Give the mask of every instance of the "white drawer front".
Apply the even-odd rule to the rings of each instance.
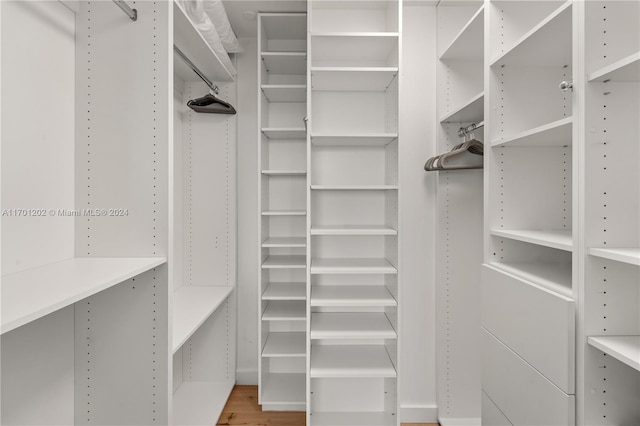
[[[481,421],[482,426],[512,426],[512,424],[504,415],[487,395],[483,390],[482,395],[481,407],[482,413],[482,423]]]

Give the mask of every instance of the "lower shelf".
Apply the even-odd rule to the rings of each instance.
[[[397,417],[391,413],[369,412],[315,412],[311,414],[311,426],[395,426],[397,421]]]
[[[396,378],[396,371],[384,345],[314,345],[311,350],[311,360],[310,377],[315,378]]]
[[[598,349],[638,371],[640,371],[640,336],[592,336],[587,339],[588,344]]]
[[[205,425],[210,426],[216,424],[234,386],[234,382],[183,382],[173,396],[173,425]]]
[[[305,410],[306,400],[306,373],[272,373],[267,375],[266,379],[262,382],[262,406],[267,405],[272,408],[279,405],[284,407],[299,406],[300,410]]]
[[[303,332],[271,332],[268,336],[262,352],[262,357],[306,357],[306,334]]]

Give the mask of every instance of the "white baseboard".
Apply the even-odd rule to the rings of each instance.
[[[439,418],[438,420],[441,426],[481,426],[481,418]]]
[[[258,385],[258,374],[257,370],[250,369],[244,370],[236,370],[236,384],[241,385]]]
[[[400,409],[400,419],[402,423],[437,423],[437,406],[433,405],[417,405],[401,404]]]

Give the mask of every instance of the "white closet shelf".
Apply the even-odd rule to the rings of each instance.
[[[398,73],[398,67],[311,67],[311,86],[313,91],[385,91],[389,86]]]
[[[165,257],[156,257],[152,258],[74,258],[7,275],[2,277],[1,333],[7,332],[68,306],[161,265],[167,262]]]
[[[264,216],[306,216],[306,213],[307,214],[305,210],[265,210],[267,211],[262,211],[261,215]]]
[[[307,16],[305,12],[298,12],[294,13],[284,12],[269,12],[260,14],[267,40],[302,40],[306,39],[307,33]]]
[[[310,339],[396,339],[397,335],[387,316],[383,312],[366,313],[322,312],[322,313],[311,313],[311,324]]]
[[[174,43],[211,81],[230,82],[234,81],[233,70],[229,70],[221,61],[217,53],[213,51],[182,8],[176,1],[173,2],[174,20]],[[184,62],[181,58],[174,54],[174,72],[178,74],[184,81],[200,81],[197,76]]]
[[[358,258],[321,258],[319,259],[312,259],[311,264],[311,274],[397,274],[397,270],[388,260],[384,259]]]
[[[303,128],[262,128],[261,131],[270,139],[282,140],[283,139],[299,139],[303,140],[306,139],[306,130],[303,126]]]
[[[573,298],[572,285],[572,269],[571,264],[552,263],[548,262],[542,263],[533,263],[511,262],[504,263],[500,262],[492,262],[488,264],[499,270],[516,276],[569,298]]]
[[[340,135],[322,134],[311,134],[311,140],[314,145],[331,146],[385,146],[398,138],[398,133],[361,133],[357,134],[352,134],[348,135],[344,134]]]
[[[303,410],[306,398],[306,373],[271,373],[266,376],[262,383],[262,405],[300,405]]]
[[[302,301],[270,301],[262,315],[262,321],[306,321],[306,302]]]
[[[547,67],[569,65],[572,60],[571,56],[572,48],[571,44],[572,36],[572,1],[567,1],[558,8],[513,44],[513,46],[491,61],[491,67],[510,66],[539,66],[543,65]]]
[[[233,290],[232,286],[184,286],[173,292],[173,340],[172,345],[174,354],[197,330],[222,303],[226,300]]]
[[[498,230],[494,229],[490,231],[492,235],[543,246],[571,252],[573,250],[572,235],[572,230],[504,230],[502,229]]]
[[[261,58],[268,73],[273,74],[298,75],[305,75],[307,67],[307,52],[261,52]]]
[[[271,176],[306,176],[307,174],[308,173],[304,170],[263,170],[260,172],[264,175]]]
[[[394,378],[398,375],[384,345],[313,345],[311,349],[311,357],[310,378]]]
[[[385,286],[381,285],[313,285],[311,291],[311,297],[310,304],[315,307],[328,306],[339,307],[337,306],[362,307],[375,307],[397,306],[397,302]]]
[[[298,247],[302,248],[306,247],[306,237],[271,237],[262,242],[262,248],[283,248]]]
[[[619,82],[640,82],[640,52],[636,52],[607,66],[601,68],[589,74],[587,78],[589,82],[602,82],[606,81]]]
[[[573,117],[565,117],[565,118],[513,135],[513,136],[493,141],[491,146],[524,146],[529,147],[552,146],[568,146],[572,145],[572,129]]]
[[[306,357],[306,334],[303,332],[270,332],[267,337],[267,340],[262,351],[262,357],[268,358],[277,357]]]
[[[262,85],[261,87],[262,91],[269,102],[306,102],[306,85]]]
[[[270,282],[267,286],[262,295],[262,300],[306,300],[306,282]]]
[[[207,425],[212,424],[217,421],[221,414],[232,390],[235,384],[235,381],[219,382],[196,382],[184,381],[173,395],[173,419],[172,424],[177,425]]]
[[[391,227],[384,225],[325,225],[323,226],[319,225],[311,226],[311,235],[397,235],[398,231]]]
[[[349,190],[365,191],[374,190],[398,190],[398,185],[311,185],[311,190],[338,190],[336,191]]]
[[[390,414],[392,413],[376,412],[322,412],[314,411],[313,416],[313,424],[316,426],[395,426],[397,423],[397,416]]]
[[[590,255],[615,261],[633,265],[640,266],[640,248],[589,248],[587,252]]]
[[[440,56],[440,60],[482,60],[484,49],[484,5],[482,5],[469,21],[455,37],[449,45]]]
[[[306,269],[306,256],[302,255],[272,255],[267,258],[262,264],[262,269]]]
[[[611,356],[616,359],[638,371],[640,371],[640,336],[589,336],[587,339],[588,344]]]
[[[441,123],[447,123],[451,122],[458,123],[467,123],[472,122],[477,123],[484,120],[484,92],[481,92],[463,104],[444,115],[440,120]]]
[[[399,33],[395,32],[320,32],[311,34],[311,47],[313,54],[312,67],[318,65],[350,65],[373,66],[394,66],[398,63],[389,63],[389,58],[398,45]]]

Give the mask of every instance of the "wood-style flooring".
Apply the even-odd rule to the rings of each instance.
[[[258,403],[257,386],[236,386],[233,391],[225,407],[217,425],[222,426],[244,425],[247,426],[305,426],[305,412],[262,412]],[[402,426],[439,426],[436,424],[405,424]]]

